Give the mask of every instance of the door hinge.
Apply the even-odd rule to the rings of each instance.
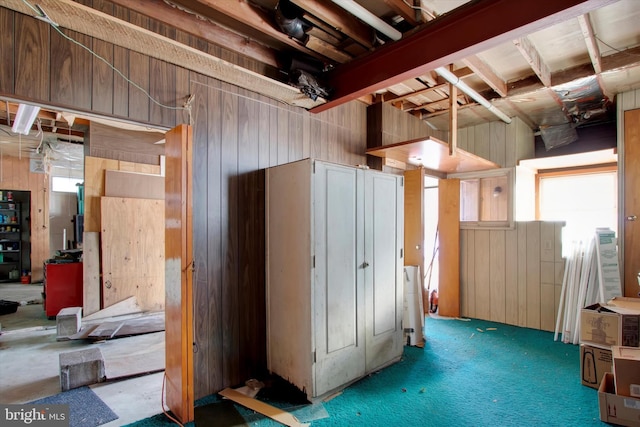
[[[400,251],[400,258],[403,258],[403,248],[401,248]]]
[[[314,160],[312,163],[312,173],[315,174],[316,172],[316,163]]]
[[[404,185],[404,177],[401,177],[400,180],[400,186],[403,187]]]
[[[316,266],[316,257],[314,256],[312,256],[312,268],[315,268]]]
[[[313,363],[316,363],[316,351],[313,351],[312,355],[313,359]]]

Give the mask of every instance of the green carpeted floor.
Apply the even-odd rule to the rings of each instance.
[[[466,321],[428,318],[426,325],[427,342],[424,348],[406,347],[402,361],[364,379],[349,387],[339,396],[323,404],[330,417],[313,421],[311,426],[582,426],[608,426],[599,420],[597,391],[581,385],[579,370],[579,347],[554,341],[551,333],[476,320]],[[133,424],[138,427],[171,425],[160,415]],[[250,424],[260,427],[281,425],[267,418]]]

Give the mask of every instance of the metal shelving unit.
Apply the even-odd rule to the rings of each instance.
[[[22,268],[22,240],[21,235],[22,231],[20,222],[21,214],[21,203],[16,201],[3,199],[0,202],[0,282],[19,281]],[[2,194],[7,194],[3,190]]]

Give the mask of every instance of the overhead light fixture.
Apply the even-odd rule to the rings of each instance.
[[[12,132],[21,134],[28,135],[38,114],[41,108],[36,106],[25,104],[19,104],[18,110],[16,114],[12,128]]]

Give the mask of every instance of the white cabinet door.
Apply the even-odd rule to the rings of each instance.
[[[403,216],[404,196],[401,177],[379,173],[374,171],[365,171],[365,262],[369,265],[365,268],[366,346],[366,371],[368,372],[397,360],[402,355],[403,345],[402,317],[403,311],[403,282],[402,278],[403,264],[402,254],[403,248]]]
[[[316,162],[313,179],[314,247],[315,262],[313,292],[315,347],[316,354],[315,375],[315,396],[321,395],[365,375],[364,302],[363,273],[364,246],[363,241],[364,225],[362,219],[364,204],[362,177],[363,171],[355,168]]]

